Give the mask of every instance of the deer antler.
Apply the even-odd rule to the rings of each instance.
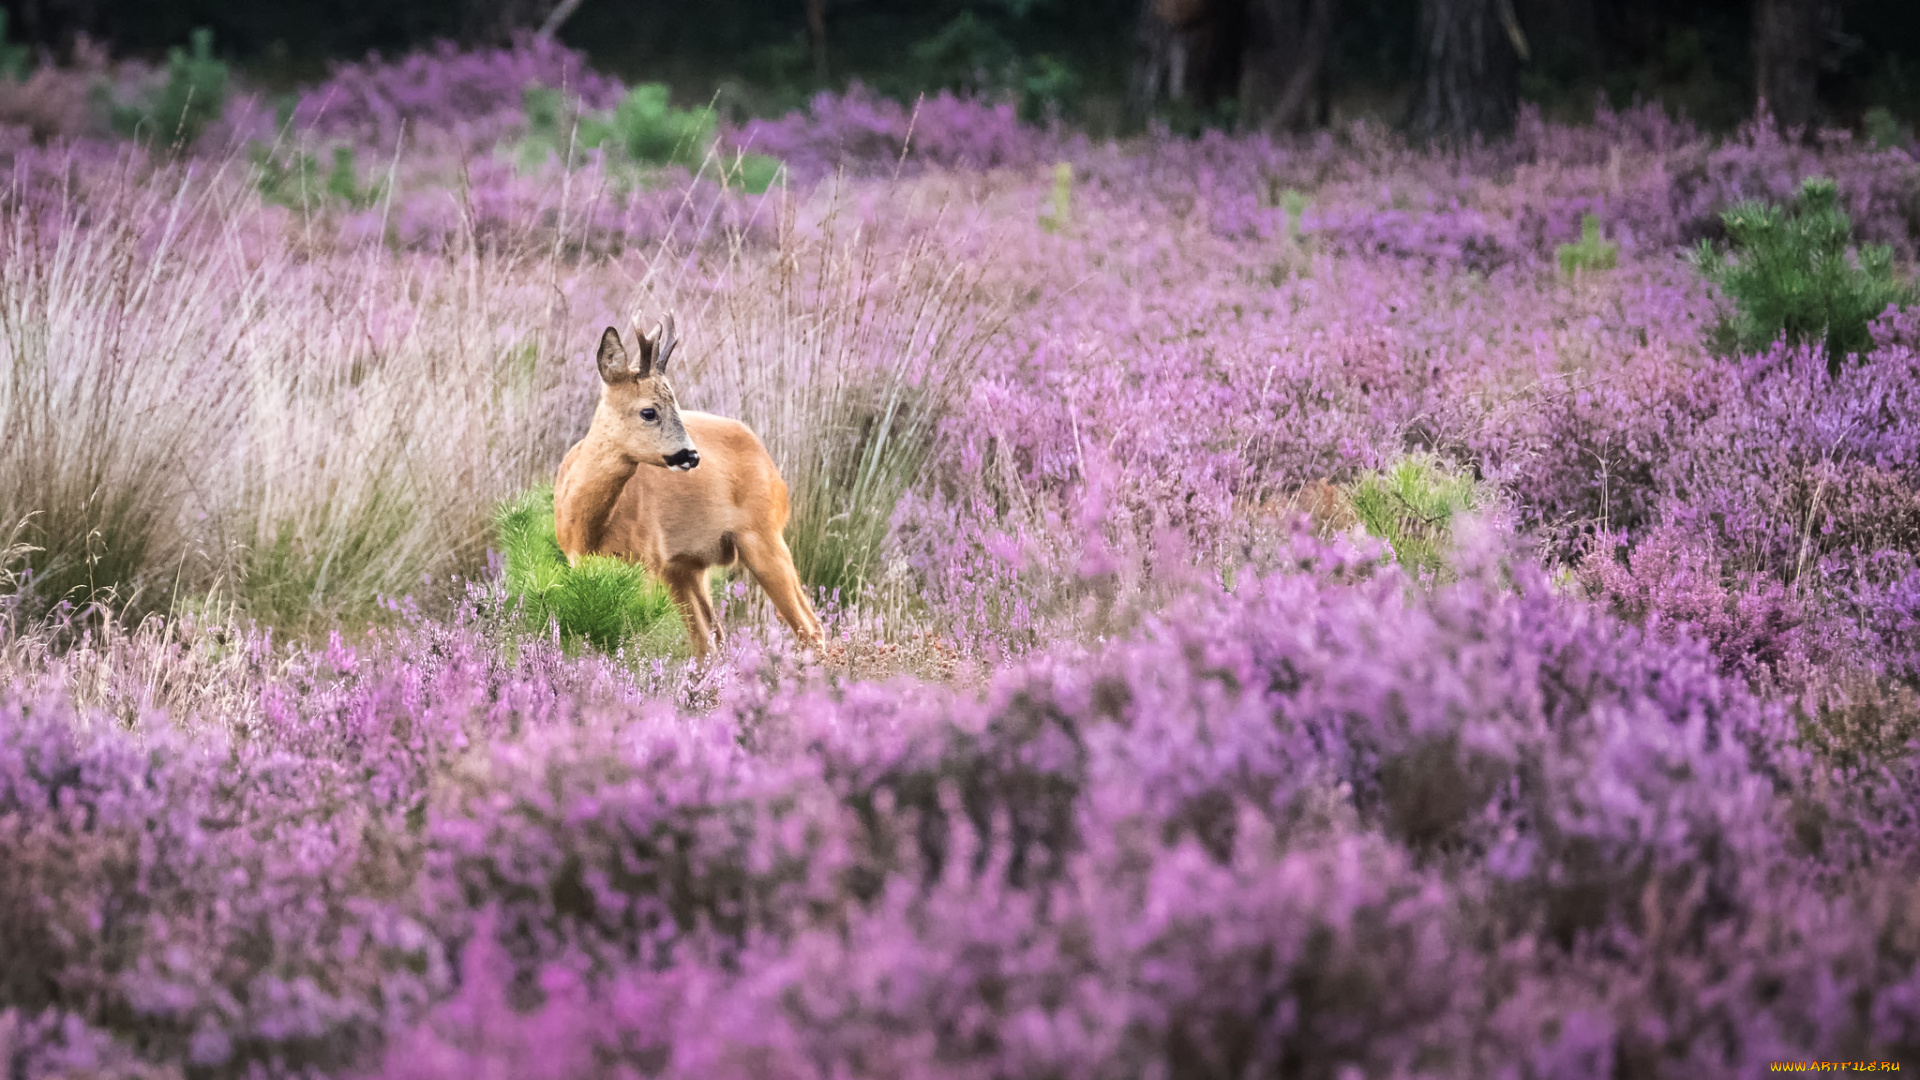
[[[672,312],[665,312],[657,325],[653,338],[653,370],[657,374],[663,371],[676,342],[674,318]]]

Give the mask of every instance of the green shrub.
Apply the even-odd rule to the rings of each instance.
[[[514,155],[523,169],[533,169],[554,157],[567,162],[574,147],[600,149],[609,167],[638,173],[669,164],[699,169],[713,149],[718,120],[712,109],[686,110],[671,107],[667,87],[660,84],[643,84],[635,88],[611,111],[581,113],[563,92],[545,87],[529,87],[524,91],[523,106],[528,128]],[[737,185],[754,194],[762,193],[779,180],[785,163],[763,155],[743,154],[721,164],[722,182]]]
[[[601,148],[635,164],[698,166],[707,152],[715,134],[716,118],[712,110],[681,110],[670,106],[667,86],[660,84],[642,84],[633,88],[611,113],[588,114],[580,118],[580,138],[582,145]]]
[[[1602,238],[1600,220],[1595,214],[1588,214],[1583,217],[1581,239],[1574,243],[1559,245],[1557,249],[1557,260],[1562,271],[1570,275],[1576,272],[1613,269],[1617,263],[1618,246]]]
[[[1851,221],[1837,205],[1837,187],[1831,179],[1809,178],[1803,182],[1796,204],[1788,209],[1752,202],[1742,203],[1722,213],[1733,249],[1729,259],[1704,242],[1692,255],[1694,266],[1732,301],[1710,331],[1709,344],[1722,355],[1763,351],[1784,337],[1789,344],[1822,343],[1831,368],[1837,369],[1843,358],[1870,347],[1869,323],[1891,305],[1906,306],[1915,300],[1913,287],[1895,277],[1890,247],[1869,245],[1853,251]]]
[[[333,147],[331,167],[323,177],[318,157],[302,149],[283,156],[264,144],[255,142],[251,150],[257,186],[264,200],[281,205],[308,207],[330,201],[358,209],[370,208],[385,195],[385,182],[374,181],[362,186],[353,148],[344,144]]]
[[[1876,106],[1866,110],[1863,116],[1863,126],[1869,142],[1877,150],[1895,149],[1904,147],[1913,140],[1911,131],[1897,119],[1890,110],[1882,106]]]
[[[1048,209],[1042,212],[1039,225],[1047,232],[1057,232],[1070,225],[1073,184],[1073,171],[1070,162],[1059,162],[1054,168]]]
[[[203,28],[192,31],[190,51],[175,47],[168,52],[167,79],[160,89],[138,105],[116,105],[110,110],[114,128],[125,137],[157,138],[164,145],[183,147],[192,145],[212,122],[223,114],[228,94],[229,76],[227,65],[212,55],[213,31]]]
[[[528,86],[523,91],[523,113],[526,119],[527,129],[515,150],[516,161],[522,170],[531,171],[553,158],[566,162],[572,130],[578,119],[578,113],[570,107],[569,100],[562,91],[542,86]]]
[[[1412,573],[1442,575],[1448,571],[1452,521],[1458,514],[1478,509],[1484,502],[1477,484],[1470,476],[1450,470],[1440,459],[1428,454],[1413,454],[1399,459],[1380,471],[1368,471],[1348,487],[1347,498],[1355,515],[1369,534],[1388,543],[1397,562]]]
[[[505,589],[529,627],[540,631],[556,623],[564,639],[610,652],[628,644],[649,652],[670,652],[683,631],[667,589],[641,566],[611,557],[589,556],[570,567],[556,540],[552,488],[543,486],[502,504],[496,516],[497,535],[505,558]]]
[[[730,185],[737,185],[750,194],[762,194],[781,181],[785,171],[785,163],[778,159],[763,155],[746,153],[738,155],[724,171],[723,180]]]
[[[8,20],[8,12],[0,8],[0,78],[17,81],[25,78],[29,72],[31,56],[28,46],[9,44],[7,40]]]
[[[1286,188],[1280,193],[1277,203],[1284,211],[1287,217],[1287,234],[1290,239],[1297,241],[1301,238],[1305,211],[1310,205],[1310,198],[1304,193],[1292,188]]]
[[[356,498],[320,498],[304,504],[299,518],[278,520],[246,530],[260,538],[246,549],[239,564],[236,592],[248,614],[270,625],[293,629],[312,627],[325,620],[363,611],[391,584],[393,553],[424,516],[417,499],[398,485],[381,482],[376,473]]]

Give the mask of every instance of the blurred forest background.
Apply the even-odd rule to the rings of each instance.
[[[159,57],[199,28],[212,29],[217,54],[259,85],[282,88],[320,76],[330,61],[398,53],[439,38],[470,44],[504,43],[518,34],[543,34],[585,51],[596,67],[630,81],[666,82],[683,99],[713,101],[734,115],[764,115],[797,106],[815,91],[858,83],[903,100],[941,88],[1018,102],[1025,118],[1065,120],[1102,135],[1161,123],[1179,132],[1214,127],[1296,132],[1367,117],[1404,127],[1418,137],[1500,132],[1511,125],[1519,102],[1534,102],[1552,119],[1582,120],[1602,96],[1615,108],[1654,99],[1710,129],[1725,130],[1753,115],[1761,98],[1781,123],[1806,130],[1842,126],[1873,136],[1920,120],[1920,3],[1915,0],[701,0],[181,0],[7,0],[9,47],[65,64],[77,48],[105,48],[113,57]]]

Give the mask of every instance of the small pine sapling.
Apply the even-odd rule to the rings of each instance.
[[[1912,131],[1899,121],[1891,111],[1883,106],[1876,106],[1866,110],[1862,119],[1864,131],[1870,144],[1877,150],[1901,149],[1912,143]]]
[[[1042,229],[1050,233],[1060,232],[1070,225],[1073,184],[1073,171],[1070,162],[1059,162],[1053,169],[1053,182],[1050,193],[1048,208],[1041,213],[1040,222]]]
[[[26,78],[29,72],[31,56],[29,46],[9,43],[7,38],[8,24],[8,12],[4,9],[0,9],[0,78],[17,82]]]
[[[718,122],[712,110],[683,110],[670,106],[667,86],[661,84],[644,84],[634,87],[611,113],[583,115],[579,128],[582,145],[603,148],[634,164],[656,165],[675,164],[695,166],[702,161],[712,142]]]
[[[1790,345],[1818,343],[1824,347],[1830,370],[1837,371],[1845,357],[1866,351],[1872,345],[1869,323],[1892,306],[1905,307],[1915,302],[1915,289],[1895,275],[1891,249],[1883,244],[1853,248],[1851,220],[1838,206],[1836,184],[1829,178],[1807,178],[1793,207],[1787,208],[1746,201],[1722,213],[1733,251],[1725,256],[1704,241],[1691,257],[1696,270],[1720,288],[1730,302],[1709,332],[1709,346],[1723,355],[1761,352],[1783,338]]]
[[[494,520],[505,563],[504,583],[506,594],[530,629],[541,630],[556,624],[564,640],[609,652],[636,642],[644,643],[646,652],[667,652],[682,632],[667,590],[641,566],[611,557],[589,556],[570,566],[556,540],[552,488],[544,486],[501,504]]]
[[[1353,513],[1367,533],[1387,543],[1397,563],[1417,576],[1443,576],[1449,572],[1453,519],[1458,515],[1479,509],[1486,503],[1477,483],[1468,475],[1450,470],[1442,460],[1427,454],[1410,454],[1392,463],[1384,470],[1367,472],[1351,484],[1346,494]]]
[[[1600,221],[1597,215],[1588,214],[1583,217],[1581,238],[1577,242],[1559,245],[1556,252],[1559,265],[1563,272],[1572,275],[1581,271],[1610,270],[1617,265],[1618,245],[1602,238]]]
[[[1302,236],[1304,214],[1310,203],[1309,197],[1304,193],[1292,188],[1287,188],[1280,194],[1279,203],[1287,218],[1287,237],[1297,242]]]
[[[725,167],[722,178],[725,185],[738,187],[748,194],[763,194],[775,185],[783,182],[786,174],[786,164],[778,159],[764,155],[749,153],[740,153]]]
[[[127,137],[155,138],[163,145],[179,149],[191,146],[210,125],[224,114],[229,84],[229,67],[213,55],[213,37],[211,29],[202,28],[192,31],[190,50],[175,47],[169,51],[166,82],[141,104],[114,106],[110,112],[114,128]]]

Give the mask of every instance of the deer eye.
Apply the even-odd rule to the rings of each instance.
[[[657,420],[658,416],[657,410],[651,407],[647,407],[640,410],[639,416],[645,421],[650,422]]]

